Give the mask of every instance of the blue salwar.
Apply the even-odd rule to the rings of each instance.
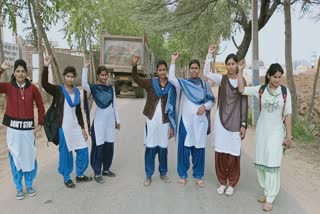
[[[191,154],[193,167],[193,177],[196,179],[200,179],[204,176],[205,158],[205,148],[195,148],[194,146],[190,147],[184,146],[184,142],[187,134],[182,118],[179,125],[178,142],[179,142],[178,147],[178,158],[177,169],[179,177],[183,179],[187,179],[188,176],[187,171],[189,170],[190,166],[190,162],[189,158]]]
[[[35,166],[33,170],[29,172],[23,172],[21,169],[18,171],[14,163],[13,157],[12,156],[9,151],[9,155],[10,165],[11,169],[14,183],[18,192],[21,191],[23,191],[22,180],[23,176],[25,178],[25,182],[26,188],[31,188],[34,180],[37,174],[37,162],[35,159]]]
[[[151,178],[154,172],[155,168],[155,157],[158,153],[159,168],[158,171],[159,169],[160,176],[166,176],[168,170],[167,165],[167,161],[168,149],[166,148],[162,148],[159,146],[152,148],[146,147],[145,152],[145,170],[146,176],[147,178]]]
[[[112,163],[114,151],[114,143],[112,142],[105,142],[104,144],[97,146],[96,143],[95,133],[94,129],[94,125],[92,125],[91,130],[91,135],[92,143],[90,159],[90,163],[95,175],[97,176],[101,175],[101,170],[103,166],[103,171],[109,171],[110,168]]]
[[[65,182],[69,181],[71,179],[70,176],[73,170],[73,164],[74,166],[73,159],[73,155],[72,151],[68,151],[64,135],[62,128],[59,128],[59,164],[58,171],[63,177]],[[88,152],[88,148],[85,148],[81,149],[75,150],[76,154],[76,176],[80,177],[84,175],[84,173],[88,166],[89,162]]]

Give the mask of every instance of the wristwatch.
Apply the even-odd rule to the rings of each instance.
[[[241,122],[241,127],[247,128],[247,123],[245,122]]]

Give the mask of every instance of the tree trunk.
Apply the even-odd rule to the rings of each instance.
[[[2,64],[3,63],[5,59],[4,58],[4,51],[3,47],[2,34],[3,33],[2,30],[3,28],[2,9],[4,3],[2,1],[0,4],[0,64]]]
[[[4,50],[2,38],[3,21],[2,18],[2,9],[4,2],[1,2],[0,5],[0,65],[5,61],[4,54]],[[5,79],[6,73],[4,72],[1,76],[1,80],[4,81],[5,81]]]
[[[252,36],[251,33],[252,33],[251,31],[252,27],[251,29],[251,25],[250,23],[250,27],[246,28],[244,28],[244,36],[241,43],[238,48],[238,50],[236,54],[240,60],[244,59],[248,51],[251,41]]]
[[[297,118],[298,113],[297,102],[297,97],[296,90],[293,73],[292,58],[292,40],[291,19],[291,5],[290,0],[285,0],[284,3],[285,33],[285,54],[286,72],[287,82],[289,90],[290,90],[292,102],[292,117],[294,122]]]
[[[315,76],[313,87],[313,90],[311,99],[308,112],[308,116],[307,118],[309,122],[312,118],[312,114],[314,107],[314,102],[316,93],[317,83],[319,77],[320,69],[320,56],[318,60],[316,75]]]
[[[41,78],[41,72],[40,72],[44,65],[44,58],[42,42],[42,31],[38,28],[42,25],[40,15],[40,5],[39,0],[35,0],[33,6],[34,16],[37,26],[38,30],[37,31],[38,42],[37,47],[38,45],[39,63],[39,67],[38,80],[38,85],[39,91],[42,91]]]
[[[38,50],[38,40],[37,31],[35,25],[33,16],[31,2],[29,2],[33,0],[28,0],[28,11],[31,25],[33,37],[33,42],[34,48],[35,46]]]
[[[40,11],[40,4],[39,0],[33,0],[35,1],[31,1],[34,11],[34,17],[36,22],[38,33],[38,35],[41,35],[41,39],[39,36],[38,39],[38,40],[42,41],[42,39],[44,40],[46,49],[47,49],[48,54],[52,57],[52,63],[51,65],[53,76],[55,80],[58,84],[62,83],[62,79],[60,74],[56,59],[54,55],[49,42],[45,31],[43,25],[41,18]],[[38,42],[39,46],[40,44],[42,49],[42,42]],[[43,63],[43,57],[42,60],[41,59],[40,64]],[[43,66],[39,68],[42,69]],[[40,30],[40,34],[39,32]]]
[[[41,30],[43,33],[43,37],[45,44],[46,49],[48,53],[52,58],[52,66],[53,72],[55,79],[56,80],[58,84],[60,84],[62,83],[62,79],[60,73],[57,61],[54,55],[54,53],[50,45],[50,43],[43,27],[44,26],[41,26]]]

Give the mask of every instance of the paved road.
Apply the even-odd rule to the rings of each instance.
[[[145,99],[118,98],[121,120],[121,130],[118,134],[115,149],[115,155],[112,170],[117,174],[117,178],[106,178],[106,182],[102,185],[94,182],[77,185],[76,189],[68,189],[64,186],[62,178],[57,172],[57,159],[58,155],[57,148],[52,145],[47,146],[45,142],[37,142],[39,170],[34,186],[39,194],[33,198],[27,197],[21,201],[15,200],[15,191],[8,166],[7,158],[1,158],[0,173],[0,214],[7,214],[61,214],[65,213],[72,214],[113,214],[117,213],[122,214],[131,213],[188,214],[223,213],[228,214],[238,213],[249,214],[264,213],[261,206],[255,199],[262,193],[258,185],[255,171],[252,160],[244,152],[241,159],[242,163],[242,173],[239,184],[233,197],[217,196],[216,191],[218,184],[214,170],[213,150],[209,141],[207,145],[205,174],[206,188],[200,188],[190,179],[185,187],[181,187],[177,184],[178,176],[176,172],[176,159],[177,145],[173,140],[169,146],[169,176],[173,182],[166,184],[160,180],[158,172],[154,174],[152,185],[148,187],[142,186],[145,177],[143,159],[144,155],[143,134],[144,117],[142,113]],[[301,214],[305,212],[293,197],[282,189],[275,203],[273,213],[286,214]],[[93,172],[90,167],[87,173],[92,176]]]

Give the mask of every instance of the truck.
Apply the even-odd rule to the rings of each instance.
[[[101,36],[100,65],[104,65],[110,73],[110,79],[115,88],[116,94],[117,96],[122,92],[134,91],[136,98],[143,98],[145,93],[143,88],[139,87],[133,80],[132,75],[132,60],[134,55],[137,54],[140,56],[140,60],[138,64],[138,72],[139,76],[144,77],[148,77],[152,76],[154,69],[154,56],[148,44],[145,36],[137,37],[139,36],[133,36],[111,35],[107,33],[102,33]]]

